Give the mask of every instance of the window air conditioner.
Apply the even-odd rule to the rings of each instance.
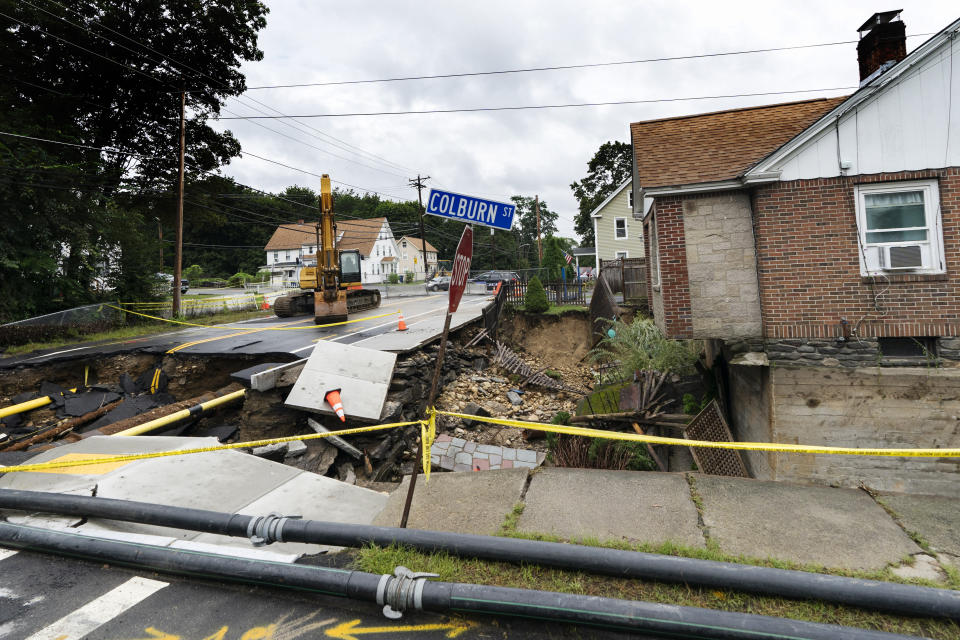
[[[884,246],[878,247],[879,267],[884,270],[920,269],[924,267],[923,258],[923,253],[921,245],[900,245],[896,246]]]

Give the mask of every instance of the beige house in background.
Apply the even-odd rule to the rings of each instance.
[[[596,255],[596,267],[599,268],[600,260],[613,260],[619,258],[644,258],[644,246],[642,232],[642,223],[639,216],[643,212],[634,217],[632,179],[624,182],[591,213],[594,228]]]
[[[422,255],[422,244],[419,238],[404,236],[397,240],[398,251],[397,272],[402,276],[407,272],[414,272],[416,280],[421,280],[426,277]],[[427,241],[426,245],[427,261],[427,273],[432,273],[436,270],[438,262],[438,250]]]

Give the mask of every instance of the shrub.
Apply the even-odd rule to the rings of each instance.
[[[198,281],[203,277],[203,270],[201,266],[194,264],[183,270],[182,275],[183,278],[188,280],[195,286]]]
[[[254,280],[254,276],[250,274],[242,272],[237,272],[227,280],[227,287],[239,287],[244,286],[248,282]]]
[[[543,313],[549,309],[549,304],[545,290],[539,278],[535,276],[528,283],[524,301],[525,308],[528,312],[539,313]]]
[[[413,283],[414,281],[415,276],[414,272],[410,271],[406,271],[404,275],[404,281],[407,283]]]
[[[700,343],[695,341],[682,341],[667,339],[656,326],[651,318],[636,317],[632,323],[626,324],[618,320],[606,322],[613,335],[608,331],[598,345],[590,352],[594,361],[609,362],[620,362],[622,374],[627,378],[632,377],[633,372],[641,370],[653,370],[682,375],[691,374],[694,370],[694,366],[700,355]]]
[[[388,276],[388,282],[391,284],[399,284],[400,282],[400,277],[398,274],[394,273],[390,273]]]

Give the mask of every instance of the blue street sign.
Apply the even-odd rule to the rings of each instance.
[[[429,214],[470,223],[506,230],[511,229],[516,208],[514,204],[503,203],[450,192],[432,189],[429,195],[425,213]]]

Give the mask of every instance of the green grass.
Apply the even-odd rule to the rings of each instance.
[[[947,640],[960,639],[960,625],[951,621],[927,618],[909,618],[815,601],[802,601],[763,596],[723,589],[704,588],[636,579],[624,579],[542,567],[534,565],[516,565],[452,556],[445,553],[427,554],[396,546],[385,548],[369,546],[356,552],[353,563],[356,569],[378,574],[390,574],[399,564],[412,570],[439,574],[439,580],[589,595],[758,614],[863,628]],[[712,559],[726,558],[715,552],[685,549],[675,545],[661,545],[656,549],[677,555],[693,551],[696,556]]]
[[[436,573],[445,581],[543,590],[743,612],[863,628],[947,640],[960,640],[960,625],[951,621],[929,618],[911,618],[821,602],[762,596],[730,590],[707,588],[637,579],[626,579],[531,565],[517,565],[453,556],[446,553],[424,553],[397,546],[385,547],[367,546],[354,553],[353,568],[374,573],[391,573],[398,564],[416,571]],[[690,547],[669,542],[659,544],[635,543],[623,540],[605,541],[589,537],[571,541],[581,545],[802,571],[960,590],[960,571],[946,566],[947,585],[920,580],[906,580],[894,575],[889,567],[879,571],[863,572],[837,570],[785,561],[735,556],[722,552],[715,541],[708,541],[706,548]],[[554,542],[568,542],[554,535],[518,531],[518,523],[526,505],[519,501],[506,516],[498,532],[498,536]]]
[[[46,342],[38,342],[8,347],[4,353],[6,357],[30,352],[38,350],[97,341],[119,341],[186,328],[182,325],[165,322],[148,321],[144,323],[133,324],[108,331],[81,335],[72,338],[68,338]],[[204,325],[223,324],[261,317],[267,317],[272,315],[272,311],[248,311],[244,312],[231,312],[185,319],[185,322]]]
[[[561,316],[570,313],[574,313],[589,314],[589,308],[584,306],[576,305],[551,305],[549,309],[538,315]],[[525,310],[521,304],[519,308]]]

